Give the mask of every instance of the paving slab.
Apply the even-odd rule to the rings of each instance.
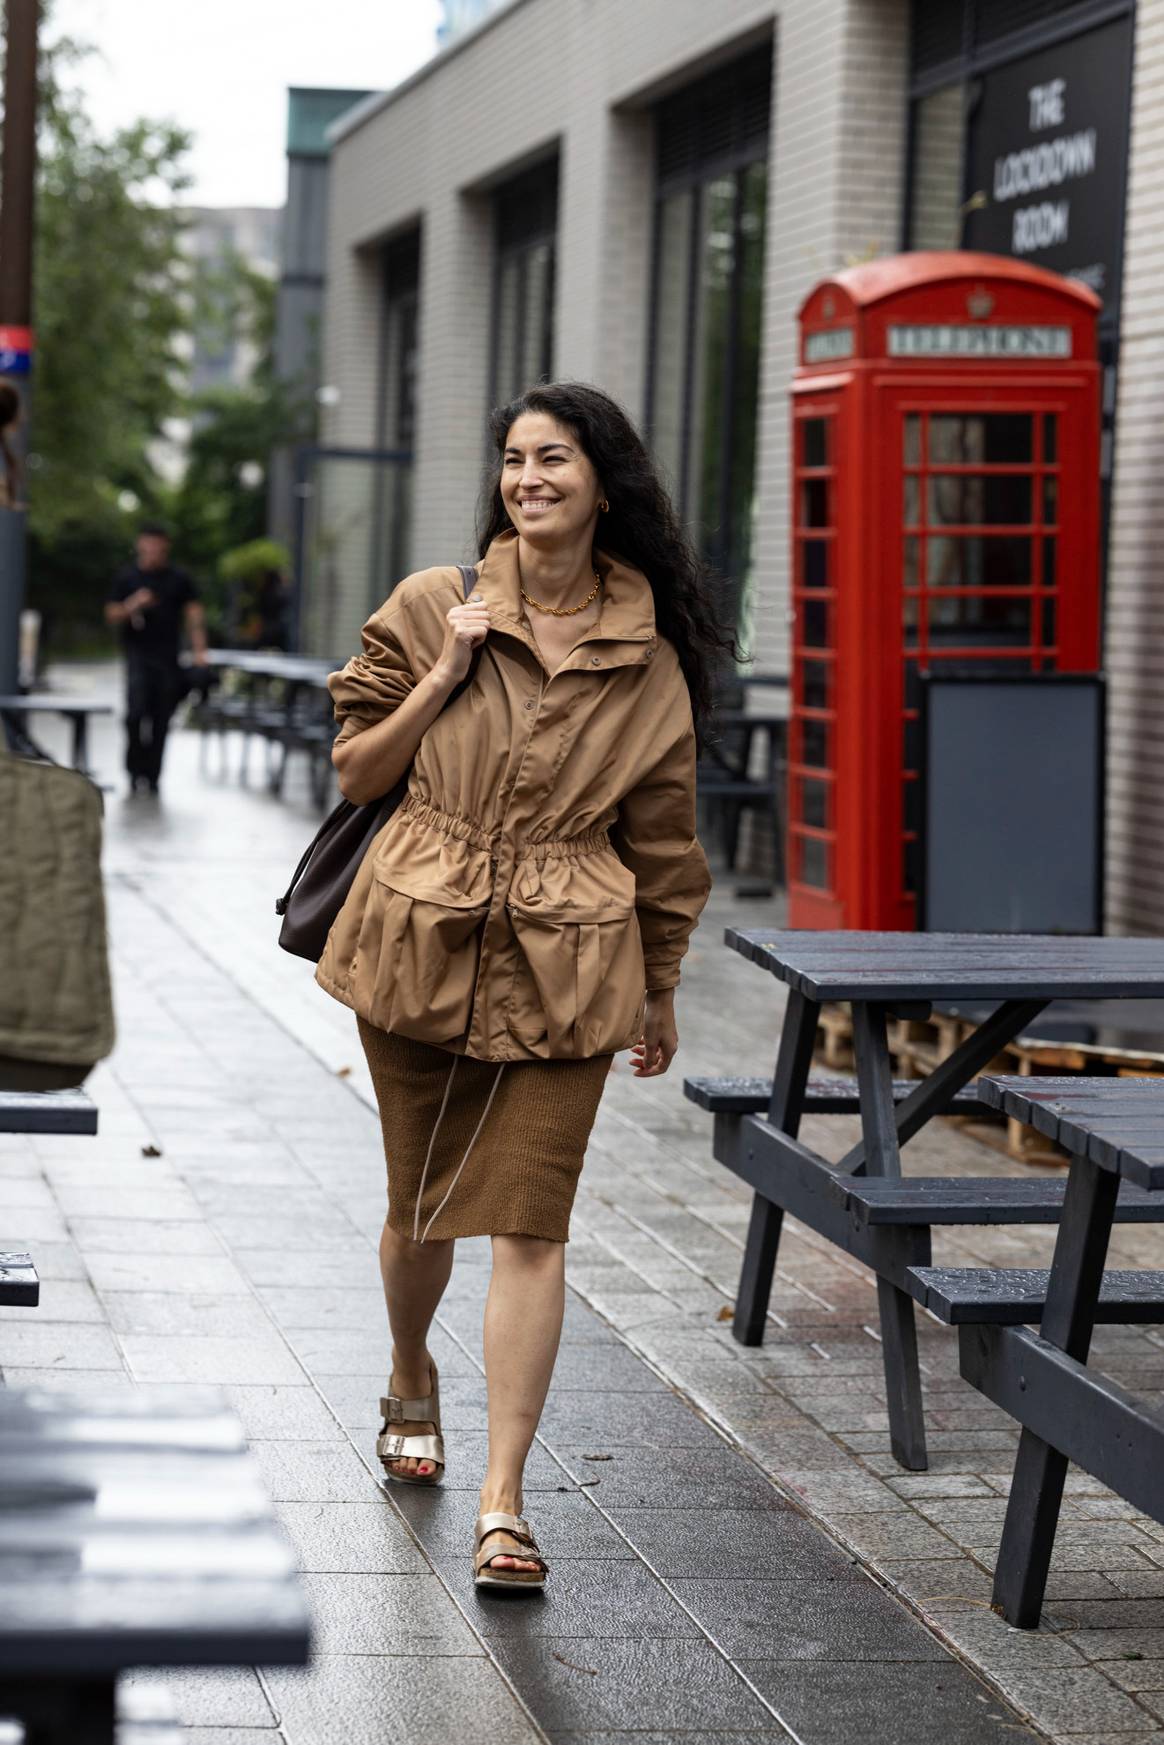
[[[746,1200],[710,1159],[706,1128],[672,1083],[641,1084],[618,1062],[586,1167],[567,1263],[573,1277],[560,1364],[532,1464],[528,1508],[553,1567],[544,1596],[481,1595],[470,1583],[470,1537],[486,1426],[479,1323],[488,1274],[488,1242],[464,1243],[434,1341],[450,1452],[450,1484],[440,1489],[383,1486],[372,1448],[388,1345],[374,1254],[384,1190],[379,1123],[351,1017],[313,988],[309,967],[277,952],[269,904],[317,820],[293,779],[284,802],[198,777],[190,736],[175,734],[161,807],[109,801],[107,863],[120,1044],[93,1084],[109,1114],[87,1178],[79,1145],[19,1150],[21,1214],[57,1252],[87,1311],[64,1323],[4,1321],[0,1349],[7,1375],[128,1388],[137,1380],[220,1384],[241,1415],[315,1605],[319,1654],[308,1671],[186,1672],[171,1681],[193,1745],[269,1739],[288,1745],[446,1745],[462,1737],[600,1745],[799,1738],[839,1745],[910,1745],[923,1693],[944,1745],[985,1745],[1025,1737],[1026,1697],[1010,1708],[912,1610],[871,1580],[852,1549],[857,1521],[877,1522],[880,1538],[862,1554],[915,1573],[947,1559],[985,1579],[981,1562],[936,1528],[834,1431],[885,1438],[869,1283],[794,1232],[782,1260],[770,1347],[744,1355],[725,1330],[747,1216]],[[757,1013],[774,1023],[780,1003],[759,979],[744,1005],[715,938],[731,893],[724,889],[689,960],[684,1055],[747,1052]],[[948,1403],[952,1436],[981,1433],[940,1331],[922,1342],[930,1381]],[[1153,1711],[1084,1661],[1081,1667],[1156,1731]],[[1140,1533],[1133,1572],[1148,1576],[1164,1543]],[[1076,1547],[1095,1559],[1110,1523],[1092,1522],[1098,1537]],[[1094,1690],[1080,1726],[1103,1727]],[[939,1486],[928,1502],[968,1500]]]

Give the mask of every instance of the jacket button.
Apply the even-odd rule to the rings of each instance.
[[[535,706],[534,699],[526,699],[523,706],[527,711],[532,710]]]
[[[595,655],[590,657],[590,664],[596,668],[602,664],[599,656]]]
[[[653,658],[654,650],[653,648],[648,648],[645,652],[644,659],[649,661]]]

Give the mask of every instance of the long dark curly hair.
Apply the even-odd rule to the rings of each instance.
[[[482,557],[493,539],[513,526],[501,496],[502,463],[509,430],[523,413],[545,413],[571,432],[595,469],[609,503],[609,511],[600,517],[596,544],[642,571],[652,588],[657,628],[675,647],[690,694],[697,731],[703,736],[711,719],[717,678],[724,662],[736,654],[735,638],[725,626],[720,609],[720,588],[684,530],[645,445],[625,411],[611,396],[588,384],[568,381],[537,385],[491,413],[490,428],[498,455],[483,488],[478,519],[478,550]]]

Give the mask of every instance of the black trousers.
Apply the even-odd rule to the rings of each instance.
[[[131,780],[144,779],[154,786],[159,780],[169,724],[180,697],[180,670],[175,662],[130,656],[127,672],[127,734],[126,767]]]

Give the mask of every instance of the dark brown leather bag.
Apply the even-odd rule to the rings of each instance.
[[[384,797],[360,806],[342,799],[324,822],[299,861],[285,894],[275,901],[275,913],[283,918],[278,943],[284,950],[317,963],[332,925],[344,902],[373,839],[398,808],[406,793],[410,771],[406,772]],[[478,581],[474,567],[458,564],[466,601]],[[445,708],[466,689],[472,679],[479,654],[477,650],[467,675],[446,698]]]

